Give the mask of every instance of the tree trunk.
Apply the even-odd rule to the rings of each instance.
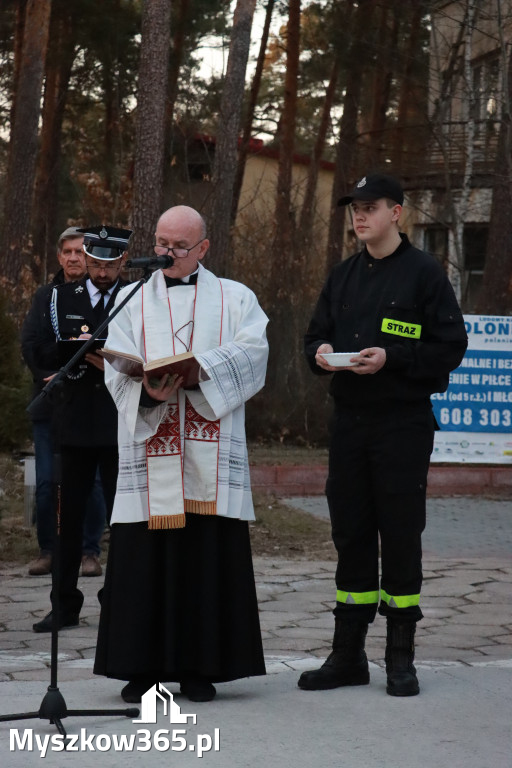
[[[238,162],[233,194],[231,221],[232,225],[236,218],[243,181],[248,153],[251,137],[253,120],[261,82],[273,10],[275,5],[275,0],[268,0],[266,8],[266,12],[264,25],[255,72],[253,78],[250,93],[249,103],[246,116],[244,123],[244,127],[238,155]]]
[[[271,247],[271,279],[274,301],[269,310],[270,319],[269,330],[270,351],[267,392],[272,393],[267,399],[267,416],[271,428],[284,434],[297,431],[297,417],[302,428],[301,407],[304,400],[304,377],[305,369],[302,349],[303,293],[300,289],[301,264],[300,252],[295,241],[295,225],[291,202],[294,139],[296,119],[301,29],[301,0],[289,0],[289,12],[286,41],[286,66],[284,100],[280,123],[278,172],[273,241]]]
[[[178,11],[172,41],[171,58],[169,70],[168,85],[168,100],[166,113],[167,129],[167,135],[171,137],[175,102],[178,91],[178,85],[180,68],[184,57],[184,50],[186,23],[190,10],[190,0],[179,0]]]
[[[478,16],[478,8],[476,0],[465,0],[463,21],[460,25],[456,40],[451,49],[447,66],[440,76],[440,96],[433,113],[433,124],[434,137],[444,158],[444,175],[446,194],[446,209],[448,213],[449,231],[449,245],[448,276],[453,286],[456,297],[460,302],[462,294],[462,274],[464,266],[463,239],[464,222],[468,205],[474,154],[474,113],[472,106],[474,97],[471,80],[471,51],[475,20]],[[457,88],[458,80],[463,77],[461,90],[468,112],[466,130],[465,158],[463,180],[457,187],[460,191],[460,196],[454,195],[453,171],[449,159],[449,147],[450,137],[446,135],[446,115]],[[436,57],[436,42],[434,37],[434,60]]]
[[[110,53],[106,53],[105,58],[102,63],[102,81],[103,97],[105,110],[104,133],[104,147],[103,166],[105,185],[105,190],[112,195],[113,191],[115,160],[115,136],[119,118],[116,90],[113,73],[113,59]]]
[[[28,0],[20,0],[16,3],[15,22],[13,52],[13,73],[10,114],[10,125],[14,125],[16,102],[16,96],[18,85],[19,75],[21,67],[26,10]]]
[[[35,191],[34,212],[34,250],[39,262],[38,282],[43,283],[47,281],[48,270],[54,271],[56,266],[57,214],[58,187],[62,125],[71,71],[75,55],[75,29],[72,20],[72,13],[70,7],[56,4],[53,8],[50,24],[50,39],[52,43],[48,51],[46,66],[45,87],[42,115],[41,144]]]
[[[166,190],[174,170],[172,164],[172,158],[175,124],[174,126],[175,105],[179,90],[179,77],[186,51],[187,30],[190,24],[190,0],[174,0],[172,8],[171,25],[173,29],[168,72],[168,89],[166,105],[166,119],[164,150],[164,171],[163,186]]]
[[[312,231],[314,212],[314,207],[320,163],[324,149],[331,113],[332,106],[335,96],[339,72],[340,62],[337,56],[333,63],[330,79],[326,92],[318,132],[310,162],[307,181],[300,218],[300,230],[302,243],[307,246],[311,241],[313,235]]]
[[[468,115],[465,132],[466,140],[464,168],[460,195],[457,202],[453,201],[452,206],[452,228],[454,239],[455,264],[449,263],[448,272],[457,300],[461,300],[463,290],[462,279],[464,268],[464,227],[468,211],[473,173],[475,150],[475,125],[474,94],[472,84],[472,43],[475,25],[478,15],[477,4],[475,0],[468,0],[466,20],[466,37],[464,49],[464,78],[466,93],[466,100]]]
[[[417,0],[413,5],[411,22],[408,30],[409,34],[408,42],[405,54],[405,64],[401,76],[397,119],[392,138],[392,155],[393,161],[392,165],[395,175],[400,176],[405,163],[410,168],[407,151],[410,143],[407,130],[410,120],[410,116],[414,114],[416,103],[414,96],[416,85],[413,78],[414,63],[420,40],[421,27],[426,5],[425,0]],[[415,172],[419,172],[420,168],[413,167]]]
[[[344,223],[344,209],[340,210],[338,206],[338,200],[347,190],[351,181],[350,176],[352,169],[357,168],[357,126],[362,79],[359,52],[365,36],[370,16],[374,6],[371,0],[360,0],[354,14],[354,25],[348,61],[353,63],[349,70],[347,77],[342,117],[340,121],[340,131],[336,154],[335,170],[331,203],[331,211],[327,251],[327,271],[341,260],[343,247]]]
[[[233,191],[237,168],[238,140],[252,25],[255,6],[255,0],[237,0],[233,21],[226,74],[223,86],[219,122],[217,130],[214,167],[213,172],[213,197],[211,201],[210,234],[211,250],[219,275],[231,276],[231,215],[233,199]]]
[[[137,106],[132,225],[134,232],[130,245],[130,252],[134,258],[150,254],[156,224],[160,213],[163,177],[164,141],[170,35],[170,20],[171,0],[145,0],[143,8]]]
[[[295,223],[291,206],[291,196],[294,142],[296,120],[300,43],[301,0],[289,0],[289,14],[286,45],[287,49],[283,108],[280,121],[278,171],[274,223],[274,234],[272,268],[272,280],[278,288],[277,295],[278,299],[292,287],[282,280],[283,268],[293,271],[295,258],[293,236]]]
[[[37,153],[38,149],[38,125],[42,82],[47,46],[51,4],[51,0],[28,0],[26,7],[22,53],[17,83],[14,121],[11,127],[7,174],[5,187],[8,191],[5,197],[4,212],[4,227],[0,257],[0,270],[3,283],[11,300],[11,308],[23,309],[31,291],[31,270],[30,225]]]
[[[382,153],[392,79],[396,62],[399,22],[399,16],[404,16],[404,8],[399,9],[390,0],[386,0],[381,7],[381,14],[377,44],[377,53],[374,65],[375,72],[373,81],[372,100],[372,107],[366,140],[366,156],[363,162],[365,170],[377,170],[383,162]]]
[[[477,306],[477,312],[483,314],[512,315],[512,217],[510,213],[512,209],[512,49],[509,56],[508,66],[503,68],[506,74],[503,111],[497,151],[490,220],[482,289]]]
[[[113,48],[107,45],[103,50],[101,56],[103,99],[105,109],[103,169],[105,182],[105,189],[111,201],[111,209],[110,214],[112,223],[117,220],[120,192],[119,167],[118,162],[119,158],[121,127],[119,82],[118,57]],[[121,19],[123,11],[120,0],[111,0],[110,12],[113,23]]]

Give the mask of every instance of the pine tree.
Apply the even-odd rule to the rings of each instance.
[[[21,361],[17,330],[14,322],[8,315],[6,309],[7,304],[4,295],[0,293],[0,400],[2,404],[0,411],[0,450],[11,450],[20,446],[28,439],[30,432],[30,424],[25,410],[29,401],[30,383],[30,378]]]

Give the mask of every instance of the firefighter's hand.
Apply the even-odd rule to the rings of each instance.
[[[332,345],[328,344],[321,344],[317,350],[315,357],[316,364],[323,369],[327,371],[333,371],[340,370],[328,364],[322,356],[322,354],[328,354],[334,352]]]
[[[350,360],[356,364],[347,369],[358,375],[374,374],[380,370],[384,365],[386,361],[386,353],[385,349],[377,347],[367,348],[360,351],[359,355]]]

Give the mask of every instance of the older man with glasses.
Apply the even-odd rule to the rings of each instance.
[[[94,670],[98,674],[128,682],[120,693],[125,702],[137,702],[154,683],[174,681],[191,701],[211,701],[217,693],[214,684],[265,673],[249,535],[248,521],[254,519],[245,436],[244,405],[264,384],[268,350],[265,333],[267,319],[252,291],[238,282],[219,278],[201,265],[209,247],[204,220],[196,210],[180,204],[164,212],[156,225],[154,248],[163,265],[113,320],[109,328],[108,348],[151,361],[191,350],[203,369],[196,386],[185,389],[181,378],[165,376],[158,380],[133,378],[106,365],[105,380],[119,411],[120,472],[112,517],[111,537]]]
[[[58,623],[60,629],[78,625],[83,596],[77,585],[81,559],[81,537],[86,501],[94,484],[97,470],[101,478],[109,521],[115,495],[118,467],[117,428],[117,411],[104,382],[104,360],[94,352],[89,352],[68,375],[54,409],[54,426],[61,457],[61,576],[59,588],[60,604]],[[56,370],[62,365],[61,352],[74,339],[87,339],[108,315],[119,290],[126,282],[119,277],[131,230],[103,226],[82,229],[87,275],[77,282],[56,286],[53,291],[38,353],[41,368]],[[35,632],[51,632],[52,611],[33,626]]]

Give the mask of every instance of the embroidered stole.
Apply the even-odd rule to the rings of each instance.
[[[155,435],[146,441],[149,521],[149,529],[162,529],[179,528],[185,526],[185,512],[216,515],[218,459],[220,424],[199,389],[178,392],[170,402]],[[159,273],[154,280],[142,287],[143,332],[146,362],[172,353],[176,355],[175,344],[176,324],[163,275]],[[192,318],[194,322],[191,338],[192,351],[198,353],[221,345],[223,300],[221,283],[216,277],[201,268],[195,290]]]

